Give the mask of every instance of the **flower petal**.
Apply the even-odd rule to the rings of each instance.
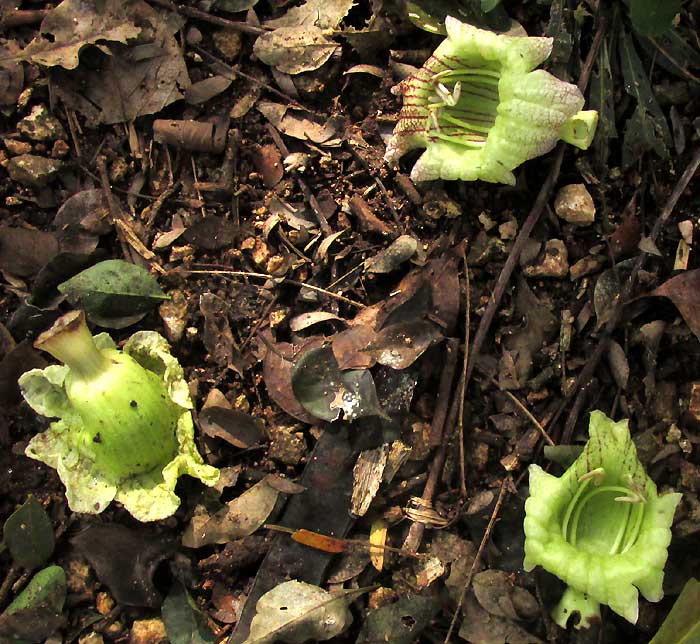
[[[91,462],[80,455],[71,442],[72,435],[76,430],[75,426],[71,427],[63,419],[52,423],[46,431],[34,436],[30,441],[25,451],[26,455],[42,462],[55,469],[66,490],[66,498],[72,511],[93,514],[101,513],[114,498],[117,489],[115,485],[96,474]]]
[[[72,409],[65,392],[63,385],[68,368],[62,365],[51,365],[43,369],[33,369],[22,374],[18,381],[22,395],[33,410],[42,415],[50,418],[55,417],[63,418],[72,414]]]
[[[171,399],[177,404],[186,409],[192,409],[192,404],[187,383],[184,377],[184,372],[176,357],[171,354],[169,344],[165,338],[155,331],[140,331],[132,335],[124,345],[124,352],[131,356],[143,367],[159,375],[164,381]]]

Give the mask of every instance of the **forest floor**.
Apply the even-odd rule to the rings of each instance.
[[[456,17],[486,27],[554,38],[554,49],[544,68],[579,87],[600,118],[596,139],[586,152],[563,144],[515,169],[516,185],[453,181],[412,182],[413,151],[392,168],[383,157],[402,104],[393,87],[416,71],[441,41],[447,2],[389,0],[213,0],[176,5],[167,0],[65,0],[56,7],[38,2],[1,2],[0,306],[0,514],[6,525],[0,552],[0,612],[6,609],[42,567],[60,566],[67,580],[15,615],[0,614],[0,642],[243,643],[262,594],[294,579],[340,594],[302,597],[298,586],[272,606],[296,611],[295,623],[251,642],[320,640],[405,643],[650,642],[688,580],[700,576],[700,180],[700,1],[685,2],[672,27],[657,34],[622,2],[455,2]],[[98,515],[72,512],[56,470],[24,455],[30,439],[50,425],[21,399],[17,378],[54,360],[32,344],[61,314],[83,305],[94,333],[107,331],[119,346],[136,331],[154,330],[166,337],[184,370],[194,407],[195,439],[204,461],[222,473],[213,488],[185,476],[178,481],[178,512],[164,520],[140,523],[116,501]],[[659,491],[683,493],[675,514],[661,602],[641,600],[635,625],[606,607],[591,629],[560,629],[549,616],[565,586],[550,572],[523,569],[528,466],[536,463],[559,476],[587,439],[592,410],[628,422],[640,459]],[[161,286],[151,293],[145,276],[112,292],[99,280],[77,294],[57,286],[106,259],[141,266]]]

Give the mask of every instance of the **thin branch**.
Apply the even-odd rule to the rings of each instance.
[[[636,287],[637,276],[647,257],[647,253],[642,251],[636,261],[629,278],[625,284],[601,336],[591,355],[576,380],[573,387],[569,390],[552,420],[552,424],[557,421],[568,403],[574,395],[591,380],[599,363],[618,324],[624,307]],[[655,242],[661,230],[668,220],[680,198],[700,166],[700,146],[695,151],[685,171],[678,181],[657,219],[649,236],[650,241]],[[566,422],[567,434],[573,430],[578,412],[575,405],[569,415]]]
[[[466,393],[467,375],[467,371],[469,359],[470,333],[470,325],[471,321],[470,314],[471,301],[469,269],[466,253],[463,246],[462,251],[462,257],[465,274],[465,326],[464,351],[462,372],[459,384],[459,404],[458,427],[459,452],[460,470],[460,492],[465,499],[467,494],[466,485],[466,473],[464,439],[464,428],[463,424],[464,412],[464,405]]]
[[[295,280],[285,277],[276,277],[270,274],[230,270],[217,270],[186,270],[180,271],[189,274],[214,275],[220,275],[232,277],[245,277],[253,279],[262,279],[274,281],[281,280],[281,283],[285,282],[295,286],[305,288],[320,293],[361,309],[367,306],[359,302],[317,286]]]
[[[212,24],[224,28],[251,34],[256,35],[267,33],[267,29],[261,27],[257,27],[246,22],[233,21],[213,15],[199,9],[183,4],[176,4],[168,0],[150,0],[151,3],[184,16]]]
[[[474,339],[467,371],[467,385],[473,373],[474,367],[503,296],[510,282],[511,276],[519,262],[520,256],[549,199],[551,191],[559,176],[566,144],[561,141],[555,155],[552,167],[539,192],[531,210],[520,230],[501,272],[498,277],[492,294],[481,320]],[[601,20],[579,78],[578,87],[583,91],[587,85],[593,64],[604,36],[606,25],[605,21]]]
[[[449,644],[453,632],[467,593],[471,585],[474,575],[480,564],[485,549],[490,539],[493,529],[506,495],[507,489],[512,481],[509,474],[502,481],[499,495],[487,526],[461,592],[449,629],[443,644]]]

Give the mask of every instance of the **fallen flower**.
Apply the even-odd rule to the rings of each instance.
[[[636,448],[630,437],[627,420],[614,422],[599,411],[593,411],[590,418],[589,439],[582,453],[560,478],[550,475],[534,464],[530,466],[530,495],[525,505],[525,570],[530,571],[538,564],[567,583],[568,587],[553,613],[554,621],[563,628],[574,611],[581,615],[577,628],[590,627],[592,620],[600,617],[599,604],[605,604],[633,624],[638,618],[638,589],[647,600],[657,602],[663,597],[662,585],[668,546],[671,540],[670,528],[681,493],[658,494],[656,486],[646,473],[636,454]]]
[[[139,521],[153,521],[171,516],[181,503],[174,490],[178,477],[187,473],[211,487],[220,475],[216,468],[205,465],[195,446],[190,396],[182,368],[171,354],[166,340],[154,331],[143,331],[133,334],[120,352],[106,332],[93,337],[87,327],[83,311],[73,311],[63,316],[47,331],[41,334],[34,345],[65,363],[27,372],[18,379],[22,395],[37,413],[58,418],[47,431],[32,437],[25,454],[56,469],[65,486],[68,503],[72,511],[96,514],[102,512],[115,497]]]
[[[598,115],[596,111],[581,111],[585,100],[576,86],[560,80],[543,70],[532,71],[550,55],[553,42],[551,38],[506,36],[479,29],[448,16],[445,22],[447,36],[418,72],[399,87],[403,95],[403,106],[384,159],[393,164],[409,150],[422,147],[427,148],[414,166],[410,176],[415,182],[439,179],[469,181],[478,180],[515,185],[512,170],[527,160],[549,152],[560,138],[582,149],[588,148],[594,136]]]

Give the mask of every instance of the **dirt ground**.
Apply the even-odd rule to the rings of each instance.
[[[312,612],[327,600],[311,599],[301,610],[302,631],[248,642],[322,640],[320,629],[346,619],[333,642],[474,642],[650,642],[688,580],[700,577],[700,264],[696,247],[700,234],[700,41],[700,1],[683,2],[670,30],[648,36],[627,2],[469,2],[211,0],[176,5],[168,0],[0,2],[0,100],[2,112],[0,202],[0,521],[23,506],[20,546],[9,520],[0,549],[0,612],[21,593],[37,570],[56,565],[66,574],[65,588],[0,621],[0,642],[172,644],[246,641],[259,597],[293,578],[340,594],[326,622]],[[63,312],[84,307],[93,333],[108,332],[119,345],[141,329],[162,333],[183,367],[194,408],[195,441],[204,461],[222,473],[212,488],[184,475],[175,488],[181,507],[169,518],[144,524],[115,502],[98,515],[72,512],[56,470],[24,455],[30,439],[50,425],[22,399],[16,380],[25,372],[54,362],[32,344]],[[479,26],[552,37],[555,48],[543,68],[583,89],[587,108],[600,112],[596,139],[586,152],[564,144],[514,169],[516,185],[455,181],[412,182],[409,173],[419,153],[409,152],[394,168],[383,157],[403,102],[394,87],[417,71],[444,37],[438,33],[449,11]],[[524,513],[530,463],[560,475],[585,443],[591,410],[628,421],[640,459],[659,491],[683,493],[674,518],[661,602],[640,601],[636,625],[603,606],[601,621],[589,629],[560,629],[549,616],[565,585],[541,568],[524,572]],[[99,278],[81,290],[58,286],[104,260],[121,260],[144,269],[133,282],[110,289]],[[287,600],[293,610],[302,590],[297,587]]]

